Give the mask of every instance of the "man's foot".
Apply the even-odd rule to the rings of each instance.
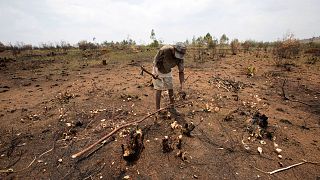
[[[179,116],[182,114],[179,112],[174,108],[169,108],[169,111],[172,115]]]

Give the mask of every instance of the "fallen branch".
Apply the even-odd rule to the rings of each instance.
[[[306,163],[315,164],[319,164],[320,162],[311,162],[304,160],[302,162],[291,165],[283,168],[277,169],[273,171],[267,172],[253,166],[255,169],[266,174],[270,174],[270,175],[283,171],[287,170],[292,168]]]
[[[0,170],[0,173],[10,173],[19,172],[23,171],[27,169],[34,163],[37,158],[35,157],[30,163],[28,166],[20,170],[17,170],[15,171],[11,168],[3,170]]]
[[[151,116],[161,111],[170,107],[172,105],[167,105],[167,106],[156,111],[152,113],[151,113],[139,120],[127,123],[122,125],[117,128],[116,128],[111,132],[104,136],[100,139],[91,145],[79,152],[71,156],[72,158],[76,158],[82,155],[93,148],[100,143],[114,134],[118,131],[124,128],[129,126],[134,125],[141,122],[145,120]],[[177,105],[174,105],[177,107],[190,103],[188,102],[185,103]]]
[[[85,156],[81,158],[78,159],[78,163],[79,162],[86,159],[92,155],[97,151],[103,147],[105,145],[115,140],[115,137],[114,139],[110,139],[109,141],[104,140],[101,144],[101,145],[96,148]]]
[[[38,158],[35,156],[33,160],[32,160],[28,166],[22,169],[18,170],[15,171],[14,169],[10,168],[2,170],[0,170],[0,173],[10,173],[21,172],[29,168],[35,161],[37,159],[50,152],[55,148],[52,148],[50,149],[38,156]],[[20,156],[19,160],[21,158]]]
[[[52,148],[48,150],[40,155],[39,155],[38,159],[39,158],[48,153],[52,151],[54,148]]]

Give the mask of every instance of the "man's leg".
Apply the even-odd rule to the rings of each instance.
[[[170,89],[168,90],[169,94],[170,106],[171,104],[170,108],[174,108],[174,98],[173,89]]]
[[[174,105],[175,101],[174,98],[173,89],[170,89],[168,90],[169,94],[170,105],[171,105],[169,109],[169,112],[175,115],[178,115],[179,117],[180,113],[175,109]]]
[[[156,110],[159,110],[160,109],[161,95],[161,90],[156,90]]]

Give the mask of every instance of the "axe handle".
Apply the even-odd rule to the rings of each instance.
[[[141,69],[144,73],[145,72],[150,75],[155,79],[160,79],[158,77],[151,73],[142,66],[141,65]]]

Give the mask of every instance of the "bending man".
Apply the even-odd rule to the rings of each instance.
[[[180,115],[177,111],[174,106],[174,100],[173,85],[172,78],[173,80],[171,69],[176,66],[178,67],[179,73],[180,87],[180,91],[184,90],[183,89],[184,77],[184,56],[186,52],[186,46],[182,43],[178,43],[174,46],[168,45],[163,46],[158,52],[154,59],[153,66],[153,74],[159,78],[157,79],[153,79],[153,84],[156,91],[156,110],[160,109],[161,95],[161,91],[168,90],[171,107],[169,108],[169,112],[175,115]]]

